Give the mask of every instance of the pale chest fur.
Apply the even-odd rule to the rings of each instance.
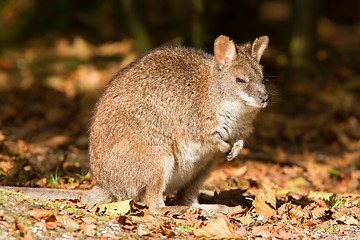
[[[233,101],[225,101],[220,107],[218,111],[218,120],[219,124],[216,130],[220,135],[223,140],[228,142],[233,143],[241,139],[243,140],[251,133],[252,129],[252,124],[255,117],[258,111],[257,109],[248,106],[240,102],[236,101],[232,102]]]
[[[225,154],[221,153],[217,147],[208,143],[191,141],[192,140],[184,140],[182,141],[178,141],[177,146],[172,157],[170,157],[166,164],[169,165],[164,169],[167,169],[165,176],[165,182],[164,191],[169,192],[180,189],[197,174],[204,168],[210,168],[223,157],[224,158]],[[217,114],[217,125],[216,130],[220,135],[223,140],[232,144],[248,136],[252,130],[252,123],[257,111],[254,110],[238,102],[225,102],[220,108]]]

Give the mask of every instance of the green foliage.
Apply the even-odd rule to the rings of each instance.
[[[300,217],[297,222],[297,227],[301,227],[301,225],[303,217]]]
[[[187,225],[189,224],[186,224],[182,225],[176,225],[177,231],[181,233],[188,233],[193,231],[197,228],[195,224]]]
[[[59,171],[60,173],[60,169],[57,167],[55,171],[55,173],[53,173],[50,175],[50,179],[48,180],[48,184],[59,184],[60,178],[61,177]]]
[[[335,169],[331,169],[330,172],[330,177],[336,177],[340,175],[340,172],[339,171]]]
[[[5,176],[4,171],[0,166],[0,179],[2,179],[6,178],[6,174]]]
[[[341,209],[347,207],[351,203],[351,199],[348,198],[346,201],[342,198],[338,196],[334,197],[336,198],[331,199],[330,204],[330,208],[333,209]]]
[[[334,229],[334,225],[330,224],[325,225],[327,226],[316,227],[320,230],[319,231],[326,233],[333,233],[338,232]]]
[[[18,181],[22,183],[26,183],[28,181],[28,177],[25,173],[21,172],[20,172],[18,177]]]
[[[75,176],[79,177],[80,179],[84,179],[86,175],[86,172],[85,174],[82,170],[80,173],[75,173]]]

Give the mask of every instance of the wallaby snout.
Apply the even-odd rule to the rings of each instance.
[[[262,108],[265,108],[267,104],[269,97],[269,93],[268,95],[267,91],[264,91],[260,90],[258,91],[257,100],[260,104]]]
[[[268,94],[267,92],[259,91],[258,96],[259,99],[262,103],[266,103],[268,100]]]

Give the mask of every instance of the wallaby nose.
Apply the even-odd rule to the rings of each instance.
[[[258,96],[259,100],[263,103],[266,103],[268,99],[268,94],[266,92],[260,91],[259,90],[259,95]]]

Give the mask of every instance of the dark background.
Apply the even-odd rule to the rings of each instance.
[[[260,115],[255,124],[255,132],[249,140],[246,158],[255,158],[264,161],[296,164],[307,159],[293,154],[312,153],[316,161],[324,162],[331,157],[333,169],[341,169],[341,162],[348,162],[343,167],[347,172],[360,169],[360,110],[359,106],[360,80],[360,1],[310,0],[207,0],[152,0],[148,1],[134,0],[79,0],[75,1],[57,0],[50,1],[30,0],[1,0],[0,5],[0,140],[1,146],[0,165],[2,181],[20,184],[41,185],[38,180],[58,168],[71,172],[87,172],[87,129],[93,107],[102,89],[115,73],[142,53],[161,45],[186,45],[212,52],[213,39],[222,34],[227,35],[238,43],[249,42],[262,35],[270,36],[270,44],[262,60],[272,103]]]

